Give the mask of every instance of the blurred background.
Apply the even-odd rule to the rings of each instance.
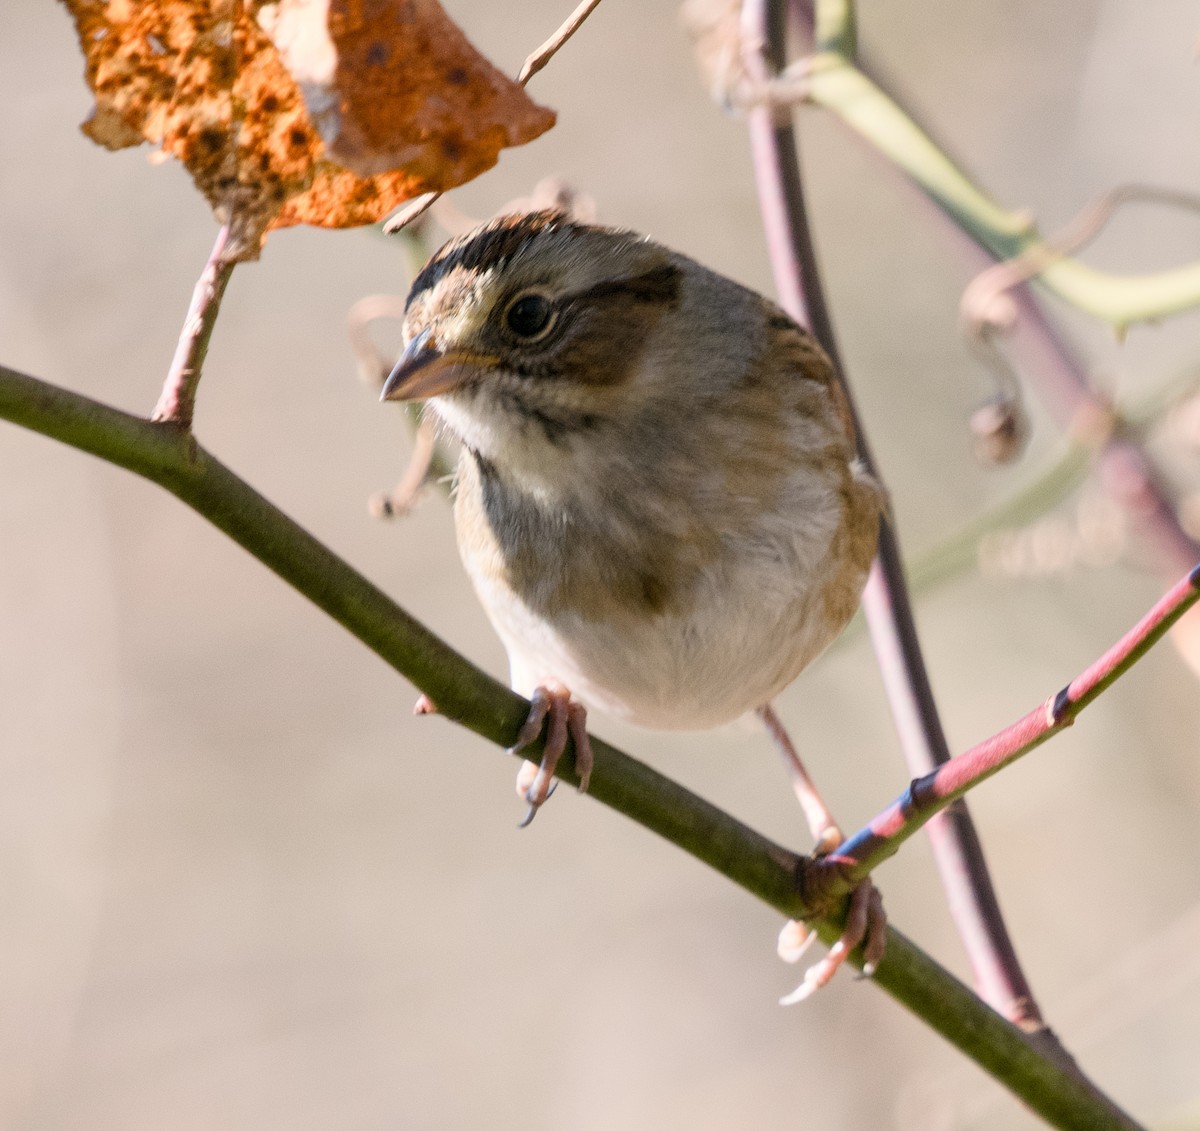
[[[778,916],[699,864],[591,801],[564,792],[520,835],[511,759],[445,720],[412,718],[413,689],[256,562],[158,488],[50,441],[0,423],[0,1109],[0,1125],[21,1129],[280,1128],[1023,1128],[1036,1123],[990,1080],[878,990],[848,977],[797,1010],[775,1005],[799,975],[774,957]],[[1088,1072],[1136,1115],[1159,1126],[1200,1126],[1200,700],[1195,676],[1165,643],[1063,735],[978,791],[971,801],[1018,948],[1048,1019]],[[213,339],[195,425],[204,445],[466,654],[503,678],[504,659],[458,565],[448,505],[433,491],[411,517],[388,524],[367,517],[367,496],[397,479],[411,446],[403,415],[356,379],[343,318],[360,295],[406,291],[410,267],[403,248],[374,231],[299,231],[274,233],[260,262],[236,270]],[[76,128],[92,105],[70,19],[58,4],[8,0],[0,11],[0,356],[6,364],[140,414],[150,411],[216,226],[179,168],[97,149]],[[878,1],[861,5],[862,44],[958,157],[1003,204],[1031,208],[1051,233],[1103,189],[1132,180],[1200,190],[1198,16],[1192,2]],[[820,255],[850,374],[911,557],[1044,473],[1063,449],[1031,395],[1034,435],[1024,461],[997,471],[973,462],[965,420],[990,387],[957,328],[957,300],[972,270],[917,196],[835,122],[810,109],[799,116]],[[556,173],[595,198],[602,221],[636,227],[770,294],[744,126],[709,102],[673,5],[609,0],[530,87],[560,124],[452,199],[479,219]],[[1070,565],[1071,554],[1015,553],[1007,570],[968,570],[922,596],[918,611],[928,662],[954,750],[986,737],[1061,687],[1139,617],[1164,587],[1134,543],[1104,569]],[[857,827],[907,784],[867,639],[854,633],[800,678],[779,706],[844,827]],[[698,736],[640,733],[595,716],[594,729],[787,845],[809,847],[786,777],[764,735],[750,725]],[[1104,325],[1055,309],[1099,382],[1121,399],[1148,400],[1198,367],[1197,314],[1133,329],[1122,346]],[[968,973],[922,838],[877,873],[894,924],[962,976]],[[1148,270],[1200,258],[1200,222],[1139,206],[1122,214],[1086,257],[1111,270]],[[445,3],[482,52],[511,74],[567,12],[564,0]],[[1168,437],[1159,443],[1177,473],[1197,475],[1197,452]]]

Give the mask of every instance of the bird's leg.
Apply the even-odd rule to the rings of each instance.
[[[802,762],[787,732],[772,705],[768,703],[758,708],[757,713],[765,725],[783,759],[795,793],[815,842],[814,855],[821,856],[828,854],[844,840],[843,835]]]
[[[509,753],[516,753],[536,741],[545,727],[546,735],[540,764],[525,762],[519,771],[516,786],[518,794],[529,803],[529,808],[519,827],[527,826],[553,791],[552,777],[566,747],[568,735],[574,743],[576,771],[580,780],[579,789],[581,793],[587,789],[593,763],[593,756],[586,728],[586,710],[583,705],[571,699],[570,692],[557,683],[537,686],[530,699],[530,712]]]
[[[800,986],[780,1001],[784,1005],[799,1003],[828,984],[849,955],[858,946],[865,943],[863,973],[868,976],[873,973],[885,952],[887,919],[880,894],[869,877],[862,880],[851,893],[848,914],[842,935],[823,959],[808,969]],[[813,857],[820,859],[833,853],[844,838],[828,807],[823,801],[776,712],[769,703],[758,708],[757,712],[782,755],[797,797],[815,842]],[[798,962],[816,936],[802,921],[788,921],[781,932],[777,948],[780,957],[791,963]]]

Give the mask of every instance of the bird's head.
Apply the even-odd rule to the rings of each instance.
[[[631,412],[654,389],[644,361],[662,323],[680,305],[687,260],[635,233],[578,224],[559,212],[539,212],[498,218],[446,244],[419,273],[408,297],[404,322],[405,350],[383,388],[385,400],[426,400],[468,446],[495,460],[521,451],[526,457],[569,449],[576,440]]]

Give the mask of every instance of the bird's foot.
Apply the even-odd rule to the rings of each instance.
[[[835,907],[831,901],[844,896],[850,886],[844,876],[839,874],[844,863],[837,860],[835,853],[845,838],[806,769],[781,720],[768,702],[756,710],[782,755],[815,845],[807,876],[806,893],[816,908]],[[807,970],[800,986],[780,1001],[786,1005],[801,1002],[829,983],[851,952],[864,942],[863,975],[871,976],[885,952],[887,921],[881,895],[868,877],[850,890],[850,902],[843,933],[824,958]],[[786,962],[797,963],[817,936],[803,921],[789,921],[779,935],[778,953]]]
[[[566,748],[568,737],[573,741],[575,750],[575,768],[578,775],[580,793],[587,790],[593,763],[593,756],[586,728],[586,710],[583,705],[571,699],[570,692],[560,684],[537,686],[531,697],[529,714],[509,752],[515,754],[537,740],[545,727],[546,735],[540,764],[525,761],[518,774],[516,786],[518,795],[528,802],[529,808],[519,827],[526,827],[555,788],[551,778]]]
[[[885,955],[887,920],[881,894],[869,877],[859,882],[850,894],[848,911],[842,934],[823,959],[808,968],[800,985],[791,993],[781,999],[780,1005],[792,1005],[805,1000],[828,984],[849,956],[860,944],[864,945],[862,975],[870,977]],[[800,921],[789,921],[780,933],[778,947],[779,956],[789,963],[797,963],[817,936],[808,925]],[[809,867],[818,868],[837,865],[834,861],[826,862],[816,856]]]

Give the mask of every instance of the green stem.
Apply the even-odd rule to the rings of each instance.
[[[497,744],[510,745],[525,718],[529,704],[456,653],[365,578],[201,448],[189,431],[174,425],[154,424],[0,366],[0,416],[128,469],[170,491],[237,542],[429,695],[441,713]],[[973,993],[895,930],[889,928],[887,955],[872,979],[1054,1125],[1066,1128],[1108,1129],[1136,1126],[1119,1112],[1105,1105],[1078,1075],[981,1002]],[[592,739],[596,761],[589,794],[692,854],[791,919],[809,912],[799,888],[807,860],[765,838],[677,784],[598,739]],[[814,924],[824,941],[833,941],[841,930],[835,917]],[[572,770],[565,759],[559,775],[572,781]]]
[[[1122,275],[1096,270],[1047,246],[1032,219],[1024,212],[1006,210],[977,187],[900,106],[853,64],[850,54],[834,49],[853,33],[842,10],[851,7],[843,0],[827,0],[817,4],[817,32],[825,49],[811,60],[809,101],[832,112],[905,173],[964,231],[999,261],[1028,253],[1044,264],[1035,279],[1058,297],[1122,330],[1131,323],[1165,317],[1200,304],[1200,263],[1148,274]]]
[[[856,15],[853,0],[824,0],[816,5],[814,17],[815,22],[814,39],[817,51],[822,53],[827,52],[849,59],[854,57],[857,49],[856,36]]]

